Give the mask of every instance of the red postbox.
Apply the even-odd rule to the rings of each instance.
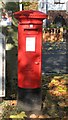
[[[41,88],[41,58],[42,48],[41,50],[42,46],[42,27],[43,19],[47,18],[47,15],[43,13],[38,11],[28,10],[29,11],[24,10],[22,11],[21,11],[14,13],[15,18],[19,21],[18,28],[18,99],[23,102],[22,103],[20,104],[24,103],[24,104],[23,106],[26,110],[28,108],[25,106],[29,106],[28,109],[32,110],[32,108],[34,109],[35,107],[35,103],[36,105],[36,110],[38,107],[38,105],[42,106],[38,103],[40,102],[40,97],[38,97],[42,94],[40,94]],[[26,105],[26,103],[29,101],[28,105]],[[34,103],[34,108],[33,106]],[[31,102],[31,106],[30,104]],[[25,103],[24,102],[25,102],[27,102]]]

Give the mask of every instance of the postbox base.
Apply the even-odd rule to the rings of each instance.
[[[17,104],[19,108],[25,111],[33,111],[35,113],[36,112],[37,113],[38,111],[38,114],[41,110],[42,97],[41,96],[41,88],[31,89],[18,88],[18,100]]]

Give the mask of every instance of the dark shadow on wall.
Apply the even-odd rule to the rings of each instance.
[[[54,25],[55,23],[57,27],[61,27],[65,25],[66,25],[66,21],[65,20],[61,14],[59,14],[55,17],[54,21]]]
[[[15,99],[17,95],[17,46],[15,46],[15,44],[12,38],[13,37],[10,37],[7,42],[8,45],[9,43],[13,46],[12,47],[10,50],[6,50],[6,95],[5,99]]]

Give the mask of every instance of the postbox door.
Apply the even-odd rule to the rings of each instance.
[[[23,39],[19,39],[22,40],[18,42],[20,42],[20,44],[18,52],[18,86],[22,88],[40,88],[41,84],[41,44],[42,46],[41,37],[42,36],[41,33],[43,32],[38,33],[38,32],[36,33],[35,31],[35,34],[30,34],[32,35],[28,34],[25,34]]]

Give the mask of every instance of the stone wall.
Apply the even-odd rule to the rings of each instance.
[[[50,10],[52,11],[48,11],[49,19],[51,23],[53,22],[56,16],[58,16],[58,14],[61,14],[65,20],[67,24],[68,27],[68,13],[67,15],[66,11],[62,11],[58,10],[60,11],[55,10],[57,11]]]

